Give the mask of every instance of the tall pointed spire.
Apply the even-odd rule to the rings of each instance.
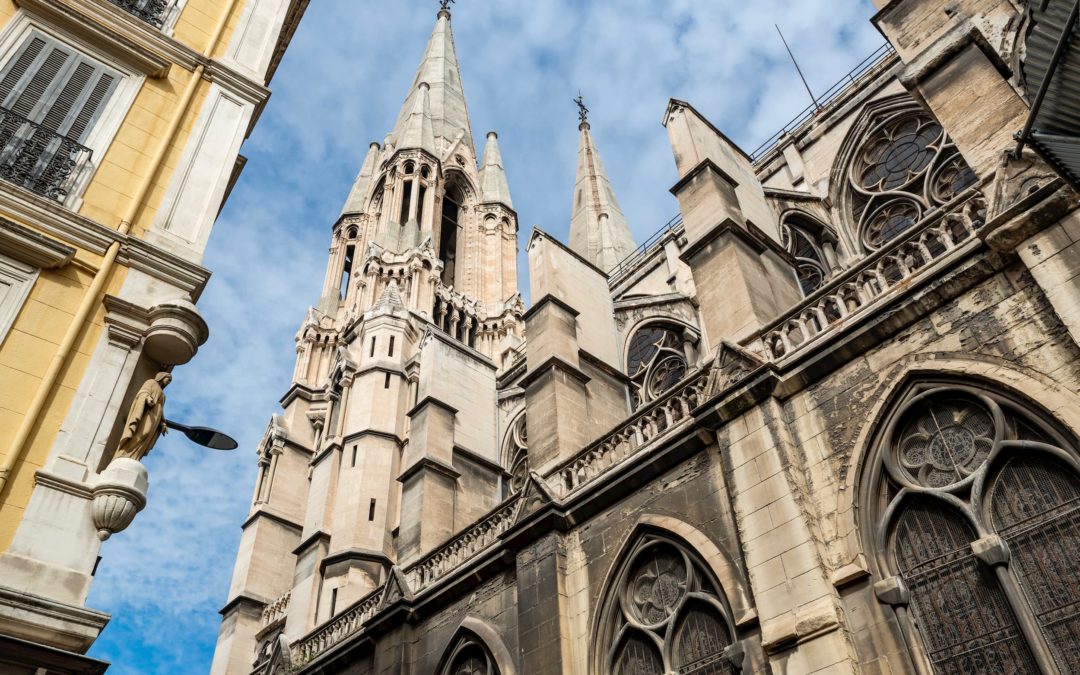
[[[500,203],[513,210],[512,201],[499,146],[497,133],[493,131],[487,134],[487,143],[485,148],[483,165],[480,170],[480,188],[482,201],[486,203]]]
[[[366,198],[375,172],[378,155],[381,149],[379,143],[371,143],[363,164],[342,210],[342,215],[354,213],[362,213],[366,206]]]
[[[580,137],[578,166],[570,230],[570,247],[605,272],[609,272],[636,249],[636,244],[631,234],[625,217],[617,201],[591,134],[591,128],[587,118],[588,111],[579,95],[577,101],[580,112]]]
[[[429,106],[434,137],[445,148],[462,137],[462,142],[475,153],[472,134],[450,22],[450,11],[443,7],[439,12],[436,24],[419,67],[410,92],[403,105],[395,127],[396,146],[402,149],[401,132],[416,105],[415,99],[420,95],[419,85],[426,82],[429,86]]]
[[[413,107],[400,130],[396,140],[398,149],[419,149],[424,150],[434,155],[436,151],[429,97],[430,85],[426,82],[420,82],[415,96],[411,97],[413,101]]]

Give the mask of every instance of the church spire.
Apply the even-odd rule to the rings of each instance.
[[[472,134],[450,22],[450,14],[447,3],[443,3],[438,15],[437,21],[416,74],[411,90],[402,107],[393,134],[397,148],[402,150],[405,146],[402,136],[409,119],[417,105],[416,99],[422,95],[427,97],[433,135],[438,149],[444,150],[460,138],[475,156]],[[428,84],[428,91],[421,93],[421,83]]]
[[[511,209],[513,208],[509,187],[504,168],[496,132],[492,131],[488,133],[482,166],[479,173],[480,180],[481,200],[486,203],[495,203],[502,204]]]
[[[588,121],[588,111],[580,95],[575,101],[579,105],[580,135],[578,167],[570,229],[570,247],[605,272],[609,272],[636,249],[636,244],[631,234],[625,217],[616,199],[591,133],[591,127]]]
[[[366,198],[375,172],[378,155],[381,149],[379,143],[371,143],[363,164],[342,210],[342,215],[363,213],[366,206]]]
[[[397,149],[419,149],[436,155],[435,139],[433,131],[433,122],[431,114],[429,99],[430,85],[426,82],[420,82],[415,96],[411,97],[413,101],[413,107],[399,131],[396,141]]]

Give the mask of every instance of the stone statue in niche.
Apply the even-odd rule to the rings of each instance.
[[[138,391],[130,407],[123,432],[116,450],[115,458],[126,458],[140,461],[151,451],[159,437],[167,432],[164,415],[165,394],[164,389],[172,380],[171,373],[160,372],[153,378],[146,381]]]

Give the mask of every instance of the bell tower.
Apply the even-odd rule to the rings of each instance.
[[[295,640],[367,596],[389,578],[392,568],[416,561],[502,501],[506,471],[500,466],[497,376],[522,344],[524,306],[517,287],[518,226],[496,133],[488,133],[482,158],[476,152],[452,33],[450,11],[443,6],[394,127],[381,143],[372,143],[333,229],[325,281],[317,306],[310,309],[296,337],[297,357],[293,381],[258,450],[260,471],[251,511],[246,521],[212,673],[246,672],[254,652],[282,639]]]

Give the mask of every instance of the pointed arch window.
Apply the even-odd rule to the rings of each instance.
[[[464,637],[455,646],[440,675],[499,675],[499,670],[488,650],[478,641]]]
[[[879,598],[897,608],[898,618],[935,673],[1025,673],[1080,672],[1080,474],[1075,444],[1048,419],[1011,398],[982,388],[949,384],[916,387],[894,416],[878,454],[882,465],[874,495],[880,549],[876,557],[887,579],[879,583]]]
[[[794,215],[784,220],[781,233],[782,243],[797,261],[797,273],[804,295],[808,296],[820,288],[831,275],[831,271],[836,255],[836,237],[825,227],[799,215]]]
[[[685,377],[689,369],[683,337],[683,328],[673,324],[660,323],[645,326],[635,332],[629,343],[627,355],[627,373],[631,380],[631,392],[635,408],[655,399],[673,387]]]
[[[439,257],[443,264],[442,279],[443,286],[452,287],[457,283],[458,243],[464,195],[462,190],[455,180],[451,180],[447,185],[446,192],[442,201],[442,214],[440,232]]]
[[[526,414],[522,412],[511,425],[504,450],[504,465],[509,475],[506,485],[506,496],[519,494],[524,487],[529,474],[529,464]]]
[[[694,552],[675,539],[659,534],[647,533],[632,547],[616,574],[601,611],[600,638],[596,654],[597,672],[607,675],[662,675],[669,673],[701,675],[739,673],[733,658],[734,630],[719,584]]]
[[[892,107],[871,120],[854,151],[848,170],[849,208],[860,245],[870,251],[876,250],[919,222],[929,211],[948,202],[977,181],[977,177],[965,161],[941,125],[929,114],[912,101]]]

